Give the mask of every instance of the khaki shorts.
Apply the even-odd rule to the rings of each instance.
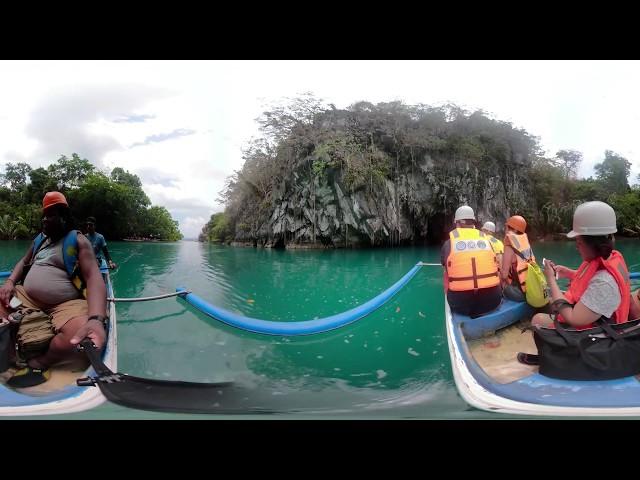
[[[39,303],[27,295],[22,284],[15,287],[17,297],[23,302],[24,306],[42,310],[52,316],[52,322],[55,328],[57,334],[63,326],[71,319],[82,315],[88,315],[88,304],[86,299],[74,299],[55,306]]]

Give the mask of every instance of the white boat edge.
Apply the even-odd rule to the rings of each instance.
[[[640,417],[640,405],[636,407],[600,407],[592,408],[543,405],[525,402],[519,402],[499,396],[487,390],[479,384],[470,372],[455,340],[454,323],[451,319],[451,311],[445,295],[445,307],[447,336],[454,381],[458,392],[465,402],[474,407],[484,411],[528,416],[571,417]]]

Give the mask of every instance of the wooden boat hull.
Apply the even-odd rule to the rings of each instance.
[[[452,313],[445,298],[445,312],[448,342],[455,384],[462,398],[469,404],[480,409],[494,412],[525,415],[603,417],[640,416],[640,381],[636,376],[612,380],[596,381],[571,381],[554,379],[538,374],[538,367],[520,364],[516,358],[518,351],[537,353],[531,331],[524,330],[535,310],[526,304],[504,300],[498,311],[475,319]]]
[[[11,389],[5,385],[6,380],[12,376],[16,369],[12,368],[0,374],[0,416],[22,416],[63,414],[83,411],[94,408],[102,404],[106,399],[99,388],[95,386],[77,386],[76,379],[84,377],[97,375],[88,362],[52,367],[52,377],[44,384],[33,387],[18,389]],[[108,302],[109,321],[107,343],[103,356],[103,362],[113,370],[117,370],[117,337],[115,303]],[[114,295],[108,268],[104,260],[101,269],[107,283],[107,297],[111,299]],[[7,277],[10,272],[0,272],[0,277]]]

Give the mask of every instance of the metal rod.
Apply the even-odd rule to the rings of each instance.
[[[182,291],[166,294],[148,297],[128,298],[118,298],[110,297],[106,300],[113,302],[135,302],[152,300],[166,298],[179,295],[192,293],[188,290],[184,290]]]

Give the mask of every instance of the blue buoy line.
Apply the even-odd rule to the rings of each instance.
[[[262,320],[244,316],[220,308],[206,301],[193,293],[188,293],[187,287],[179,286],[175,292],[186,292],[178,296],[204,313],[228,325],[252,332],[273,335],[295,336],[321,333],[347,325],[369,314],[381,306],[398,292],[415,274],[421,266],[430,265],[419,262],[396,283],[376,297],[361,305],[345,312],[320,319],[314,319],[303,321],[289,322]]]

